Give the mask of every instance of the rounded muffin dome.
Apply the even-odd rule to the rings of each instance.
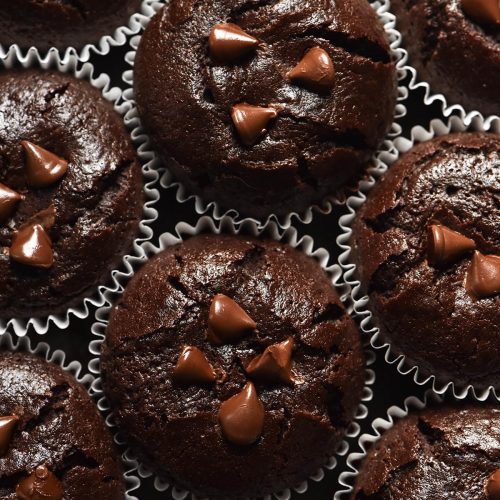
[[[213,498],[238,498],[259,497],[297,484],[316,472],[334,453],[353,418],[360,401],[364,380],[364,360],[357,327],[342,306],[329,278],[316,261],[291,247],[269,240],[219,235],[201,235],[167,249],[149,260],[129,282],[121,299],[112,310],[101,358],[103,385],[119,427],[144,462],[162,477],[198,495]]]
[[[461,104],[467,111],[478,110],[485,115],[500,114],[500,102],[497,91],[500,87],[500,7],[495,0],[391,0],[391,9],[396,15],[397,23],[396,27],[403,34],[403,44],[409,53],[409,63],[417,69],[419,79],[428,82],[433,93],[442,93],[447,99],[449,104]]]
[[[389,343],[394,354],[405,356],[409,365],[416,365],[423,376],[435,375],[440,382],[449,382],[483,388],[500,386],[498,366],[500,351],[500,214],[498,195],[500,175],[499,135],[479,133],[461,133],[442,136],[419,144],[401,157],[368,195],[366,203],[361,207],[352,225],[352,248],[351,261],[356,264],[362,292],[369,295],[374,322],[379,327],[382,341]]]
[[[206,201],[216,201],[225,209],[235,209],[245,216],[265,217],[273,213],[280,215],[301,211],[358,177],[392,123],[396,98],[396,75],[385,33],[374,11],[365,0],[273,0],[264,4],[247,0],[211,0],[200,2],[174,0],[158,13],[147,26],[136,55],[134,74],[135,95],[142,122],[159,152],[178,180]]]

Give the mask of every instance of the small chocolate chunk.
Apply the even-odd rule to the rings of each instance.
[[[27,177],[29,184],[33,187],[39,188],[46,187],[56,182],[67,172],[68,166],[68,162],[54,154],[28,141],[20,141],[26,153],[27,164]]]
[[[335,71],[332,59],[326,51],[319,47],[314,47],[307,52],[302,59],[292,70],[287,73],[287,78],[315,92],[322,93],[329,91],[334,86],[335,80]]]
[[[223,23],[213,27],[209,36],[209,47],[211,56],[216,62],[227,63],[229,64],[238,62],[243,57],[256,48],[259,42],[256,38],[243,31],[238,25],[231,23]]]
[[[485,484],[485,490],[486,496],[488,500],[500,500],[500,467],[490,475],[487,480]]]
[[[240,306],[232,299],[222,294],[217,294],[213,299],[210,307],[208,324],[209,324],[207,336],[208,340],[215,345],[219,345],[233,343],[240,339],[242,335],[256,329],[256,324]]]
[[[0,457],[4,456],[7,452],[10,445],[11,439],[15,428],[19,419],[16,415],[12,415],[10,416],[6,416],[0,417]]]
[[[462,0],[462,7],[466,15],[480,23],[489,24],[500,24],[500,2],[497,0]]]
[[[20,482],[16,488],[16,495],[19,500],[62,500],[64,492],[62,484],[52,472],[44,465],[40,465],[27,477]]]
[[[494,255],[483,255],[479,251],[475,251],[466,276],[465,285],[466,290],[472,297],[480,299],[495,295],[500,293],[500,256]]]
[[[228,441],[238,445],[249,445],[255,442],[259,438],[262,433],[264,422],[264,408],[262,403],[258,397],[255,387],[251,382],[247,383],[241,392],[222,403],[219,412],[218,418],[224,435]]]
[[[469,252],[475,249],[475,242],[471,239],[442,225],[431,225],[428,230],[428,257],[430,262],[435,265],[448,263]]]
[[[173,373],[173,377],[176,382],[182,385],[202,385],[214,383],[216,379],[216,374],[203,352],[198,348],[191,346],[185,346],[179,357]]]
[[[251,105],[244,103],[233,105],[231,112],[231,116],[240,138],[244,144],[249,146],[257,142],[267,131],[270,122],[277,117],[278,113],[273,107],[260,107]]]
[[[292,361],[292,355],[294,343],[293,338],[288,338],[286,341],[274,344],[266,348],[263,354],[253,359],[248,365],[246,369],[249,376],[255,380],[264,381],[273,383],[280,382],[287,384],[293,384],[294,380],[291,369]]]
[[[1,183],[0,184],[0,223],[4,222],[13,212],[16,205],[19,201],[23,199],[23,196]]]
[[[15,236],[10,249],[10,255],[11,259],[23,264],[35,267],[46,268],[50,268],[53,264],[53,260],[52,243],[44,228],[39,224],[35,223],[22,227]]]

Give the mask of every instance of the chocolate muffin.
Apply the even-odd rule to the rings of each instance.
[[[500,84],[500,5],[497,0],[391,0],[391,8],[397,19],[397,29],[403,34],[403,45],[409,53],[409,63],[416,68],[419,78],[428,82],[433,92],[443,94],[450,104],[460,104],[467,110],[478,110],[486,115],[500,114],[500,100],[497,95]]]
[[[130,17],[139,10],[142,0],[72,0],[68,1],[54,0],[17,0],[13,2],[9,0],[0,0],[0,43],[6,47],[14,43],[25,49],[33,46],[40,50],[47,50],[52,47],[63,49],[70,47],[81,48],[87,44],[96,44],[103,35],[113,35],[116,29],[128,23]]]
[[[101,357],[104,388],[119,426],[141,459],[160,476],[199,495],[214,498],[253,498],[296,485],[318,470],[335,451],[353,418],[361,397],[364,381],[363,354],[356,326],[344,309],[326,274],[313,259],[284,244],[241,236],[201,235],[169,248],[148,261],[130,281],[121,299],[113,308]]]
[[[98,91],[89,84],[66,74],[36,70],[12,70],[0,72],[0,260],[0,318],[38,316],[61,312],[93,292],[97,284],[104,284],[110,270],[118,265],[123,255],[130,247],[137,230],[142,211],[142,180],[141,169],[128,133],[120,117]]]
[[[417,365],[422,375],[436,375],[439,381],[452,380],[460,385],[471,384],[479,388],[490,386],[500,387],[498,360],[500,356],[500,208],[499,200],[500,172],[500,140],[498,135],[481,133],[457,133],[436,138],[418,145],[402,156],[368,195],[367,201],[360,209],[353,223],[351,260],[356,264],[362,294],[368,294],[376,325],[380,327],[382,340],[391,344],[391,350],[397,355],[404,355],[410,365]]]
[[[21,352],[14,353],[0,351],[0,497],[6,499],[91,500],[95,498],[122,500],[125,494],[121,462],[110,435],[101,416],[84,388],[58,366],[47,362],[39,357]]]
[[[202,2],[173,0],[155,16],[146,29],[135,59],[134,82],[136,100],[142,121],[156,148],[178,180],[206,201],[216,201],[225,209],[235,209],[245,216],[265,217],[271,213],[280,215],[304,210],[312,204],[320,203],[326,195],[356,178],[391,125],[396,99],[396,74],[383,28],[366,0],[274,0],[263,3],[250,0],[209,0]]]
[[[361,466],[351,498],[353,500],[419,500],[423,499],[444,500],[496,500],[500,496],[500,408],[488,406],[459,406],[455,405],[421,411],[399,421],[380,438],[369,451]]]

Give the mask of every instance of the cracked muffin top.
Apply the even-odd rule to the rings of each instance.
[[[397,22],[396,28],[403,34],[403,45],[409,52],[409,63],[417,69],[419,79],[427,81],[430,85],[432,92],[444,94],[450,104],[461,104],[467,111],[478,110],[485,115],[500,114],[500,100],[497,95],[500,84],[500,5],[497,0],[391,0],[391,10],[396,14]]]
[[[113,35],[116,29],[127,24],[131,15],[138,11],[142,0],[17,0],[13,2],[9,0],[0,0],[0,43],[6,47],[16,44],[25,49],[33,46],[40,50],[47,50],[52,47],[63,49],[70,47],[81,48],[87,44],[96,44],[103,35]]]
[[[80,301],[84,295],[93,293],[93,288],[108,278],[108,271],[117,266],[136,234],[142,210],[142,180],[141,169],[128,133],[120,117],[98,91],[88,83],[66,74],[33,70],[13,70],[0,72],[0,275],[0,318],[39,316],[61,312]]]
[[[8,500],[14,499],[81,500],[97,498],[118,500],[124,497],[123,473],[120,459],[103,419],[84,388],[58,366],[36,356],[19,352],[15,353],[2,351],[0,355],[0,498]]]
[[[364,362],[358,329],[341,304],[328,276],[315,260],[284,244],[241,236],[201,235],[169,248],[149,260],[130,281],[121,299],[113,308],[101,357],[104,388],[119,426],[145,463],[161,476],[203,497],[218,498],[255,498],[298,484],[320,468],[334,452],[355,414],[364,384]]]
[[[417,365],[424,375],[436,375],[439,380],[473,385],[477,387],[499,386],[500,332],[500,141],[499,135],[479,133],[459,133],[439,137],[419,144],[401,157],[368,195],[366,203],[360,208],[352,227],[352,260],[356,265],[363,292],[368,294],[375,322],[380,328],[383,340],[390,343],[395,354],[405,356],[411,365]]]
[[[361,466],[352,495],[350,500],[419,500],[425,498],[436,500],[496,500],[500,496],[500,408],[487,406],[461,406],[455,405],[421,411],[399,421],[380,438],[369,451]]]
[[[396,98],[396,75],[384,29],[366,0],[229,0],[185,1],[173,0],[155,16],[146,29],[135,59],[134,82],[136,99],[142,122],[162,157],[178,179],[192,191],[208,201],[216,201],[225,209],[237,209],[243,216],[265,217],[272,213],[281,215],[296,211],[300,212],[358,176],[392,123]]]

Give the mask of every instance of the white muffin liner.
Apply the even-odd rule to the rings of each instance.
[[[99,397],[98,406],[103,412],[108,413],[107,424],[116,431],[116,426],[109,403],[104,395],[100,375],[99,356],[112,306],[138,268],[150,258],[168,247],[178,244],[192,236],[204,233],[223,234],[237,234],[242,233],[257,236],[261,235],[287,244],[302,251],[307,255],[315,259],[330,277],[342,300],[346,299],[346,288],[340,285],[341,269],[337,264],[330,264],[329,252],[323,248],[315,249],[314,241],[309,235],[299,239],[297,232],[293,227],[284,230],[274,223],[268,223],[266,227],[261,227],[254,221],[247,220],[238,225],[229,217],[222,217],[218,222],[207,216],[203,216],[198,221],[195,227],[183,222],[176,224],[175,233],[164,233],[159,238],[159,245],[155,246],[149,242],[142,245],[142,255],[129,260],[127,264],[127,271],[119,273],[116,277],[121,286],[120,291],[116,293],[109,291],[105,292],[107,304],[96,311],[96,321],[92,327],[92,333],[97,338],[90,343],[89,350],[96,357],[89,362],[89,370],[98,377],[93,384],[94,393]],[[370,350],[365,349],[366,362],[364,387],[361,402],[358,407],[354,418],[344,438],[339,444],[336,453],[312,476],[292,489],[299,494],[307,491],[309,480],[317,482],[324,478],[326,470],[331,470],[336,467],[338,458],[347,454],[349,447],[348,441],[359,435],[360,429],[359,422],[367,417],[368,411],[364,403],[371,401],[373,393],[370,387],[375,383],[375,372],[368,367],[375,361],[375,354]],[[170,489],[171,498],[177,500],[196,497],[185,490],[179,489],[155,476],[154,486],[160,493]],[[134,462],[140,477],[145,478],[153,476],[152,472],[142,464],[132,450],[128,449],[126,453],[127,459]],[[273,498],[280,500],[288,500],[291,496],[291,489],[266,496],[266,500]],[[127,444],[117,431],[115,440],[120,443]]]
[[[122,101],[122,90],[116,87],[111,87],[109,75],[103,74],[95,77],[93,64],[86,63],[79,67],[78,61],[75,56],[66,61],[61,60],[57,52],[52,52],[43,59],[35,49],[31,51],[26,55],[20,58],[15,48],[11,48],[5,56],[0,58],[0,69],[10,69],[16,67],[50,69],[70,74],[79,79],[87,81],[94,87],[101,91],[104,98],[112,103],[116,112],[123,117],[130,108],[130,104]],[[116,268],[102,277],[103,283],[90,289],[86,298],[82,299],[78,305],[68,308],[65,313],[55,314],[44,317],[20,318],[0,318],[0,335],[8,330],[19,336],[25,336],[30,326],[39,334],[45,334],[53,322],[59,329],[67,329],[72,316],[82,319],[89,316],[89,306],[102,306],[105,302],[103,291],[108,290],[115,290],[119,286],[115,279]],[[152,207],[159,198],[159,193],[155,186],[159,177],[158,173],[144,155],[140,155],[139,159],[142,165],[144,202],[142,218],[139,224],[138,233],[130,249],[131,254],[123,257],[122,266],[134,255],[140,254],[140,244],[152,238],[153,232],[149,226],[158,218],[158,212]],[[139,145],[134,140],[136,149]]]
[[[357,445],[358,450],[351,452],[348,456],[346,461],[348,470],[340,474],[339,478],[340,488],[334,495],[333,500],[348,500],[353,490],[359,472],[359,468],[366,456],[368,452],[381,437],[386,432],[390,429],[398,422],[406,418],[411,413],[420,411],[431,405],[440,405],[448,401],[453,402],[458,401],[451,394],[446,397],[440,396],[431,390],[427,390],[421,399],[414,396],[407,397],[404,402],[402,407],[392,406],[388,408],[386,418],[378,418],[374,419],[371,425],[374,433],[364,433],[359,437]],[[476,399],[470,398],[469,402],[477,402]]]
[[[96,42],[87,44],[83,48],[68,47],[64,49],[51,48],[47,51],[40,51],[35,47],[22,49],[18,44],[13,44],[9,46],[0,45],[0,58],[5,57],[9,52],[13,51],[20,60],[28,56],[32,53],[42,57],[44,61],[51,59],[55,54],[62,62],[69,62],[75,58],[82,62],[87,62],[93,54],[103,56],[108,54],[113,47],[124,46],[128,41],[131,36],[136,35],[140,32],[143,25],[144,19],[150,18],[153,14],[161,5],[159,1],[155,0],[143,0],[138,12],[134,13],[129,19],[127,25],[117,27],[112,34],[102,36]]]
[[[410,90],[416,90],[423,89],[424,93],[424,103],[429,106],[436,102],[440,104],[443,115],[448,118],[453,112],[462,118],[465,124],[469,125],[477,114],[483,115],[477,111],[473,110],[466,110],[461,104],[450,104],[444,94],[434,93],[429,83],[423,81],[418,77],[417,70],[411,64],[410,58],[407,50],[402,47],[403,37],[400,35],[399,43],[396,47],[400,56],[397,62],[398,73],[404,78],[409,77],[410,79],[408,86]],[[391,0],[377,0],[372,2],[372,6],[382,12],[390,12]],[[484,117],[486,122],[498,117],[494,116]]]
[[[348,196],[354,191],[347,188],[341,188],[335,193],[327,197],[319,204],[312,205],[300,213],[294,212],[284,215],[270,214],[267,218],[259,219],[241,216],[236,209],[224,209],[215,201],[206,201],[199,196],[192,194],[179,182],[175,181],[174,177],[155,152],[146,132],[142,126],[135,101],[133,87],[133,69],[136,52],[140,42],[141,35],[133,37],[130,41],[131,51],[126,54],[125,60],[133,68],[124,72],[123,79],[128,86],[123,95],[125,100],[131,103],[131,108],[125,117],[126,123],[134,128],[133,136],[141,141],[140,153],[153,160],[161,175],[160,182],[162,188],[175,190],[177,202],[182,203],[193,200],[196,213],[200,215],[208,214],[219,220],[226,216],[230,216],[237,222],[248,220],[256,223],[259,227],[263,227],[269,222],[274,222],[284,229],[290,227],[295,219],[303,223],[308,224],[313,220],[314,213],[329,214],[336,205],[344,205]],[[398,85],[394,119],[387,137],[395,137],[401,133],[401,127],[397,122],[406,115],[407,110],[403,103],[408,96],[408,91],[401,83],[406,74],[398,67],[404,52],[399,47],[401,43],[401,36],[395,28],[395,17],[383,7],[373,5],[385,30],[396,66]],[[145,28],[153,16],[141,20]],[[385,143],[380,147],[385,148]]]
[[[463,399],[470,394],[480,400],[486,400],[491,394],[500,400],[500,386],[496,388],[492,386],[482,390],[476,389],[471,385],[463,386],[448,380],[438,380],[435,375],[426,376],[419,372],[419,367],[410,363],[404,355],[397,355],[392,351],[391,344],[383,341],[380,334],[380,330],[373,324],[371,311],[369,309],[369,297],[361,295],[361,284],[356,278],[356,265],[350,262],[349,258],[351,253],[350,240],[352,233],[351,226],[355,218],[356,212],[365,202],[367,194],[384,172],[397,161],[400,156],[409,150],[416,144],[453,132],[471,131],[500,133],[500,118],[484,119],[477,111],[470,115],[469,124],[457,116],[450,117],[446,123],[436,119],[432,120],[427,129],[420,126],[412,127],[410,138],[399,137],[394,140],[388,150],[377,154],[375,167],[369,171],[370,177],[361,184],[359,192],[347,200],[348,214],[341,216],[339,222],[342,232],[336,240],[342,251],[339,257],[339,263],[343,270],[345,283],[351,287],[351,296],[354,311],[361,319],[360,325],[362,331],[370,340],[371,347],[383,353],[387,363],[396,366],[398,372],[403,375],[412,376],[414,382],[421,386],[430,382],[434,391],[439,394],[452,393],[455,398]]]
[[[29,337],[16,338],[9,333],[0,335],[0,351],[24,352],[33,354],[44,359],[49,363],[57,365],[63,370],[71,374],[77,382],[85,388],[91,398],[94,399],[91,387],[95,380],[94,376],[88,373],[84,373],[83,367],[79,361],[67,361],[65,352],[61,350],[52,351],[50,346],[44,342],[39,342],[33,347]],[[126,491],[125,500],[139,500],[135,497],[130,494],[139,488],[141,483],[139,477],[135,474],[134,463],[130,462],[122,453],[122,460],[124,468],[123,481]]]

